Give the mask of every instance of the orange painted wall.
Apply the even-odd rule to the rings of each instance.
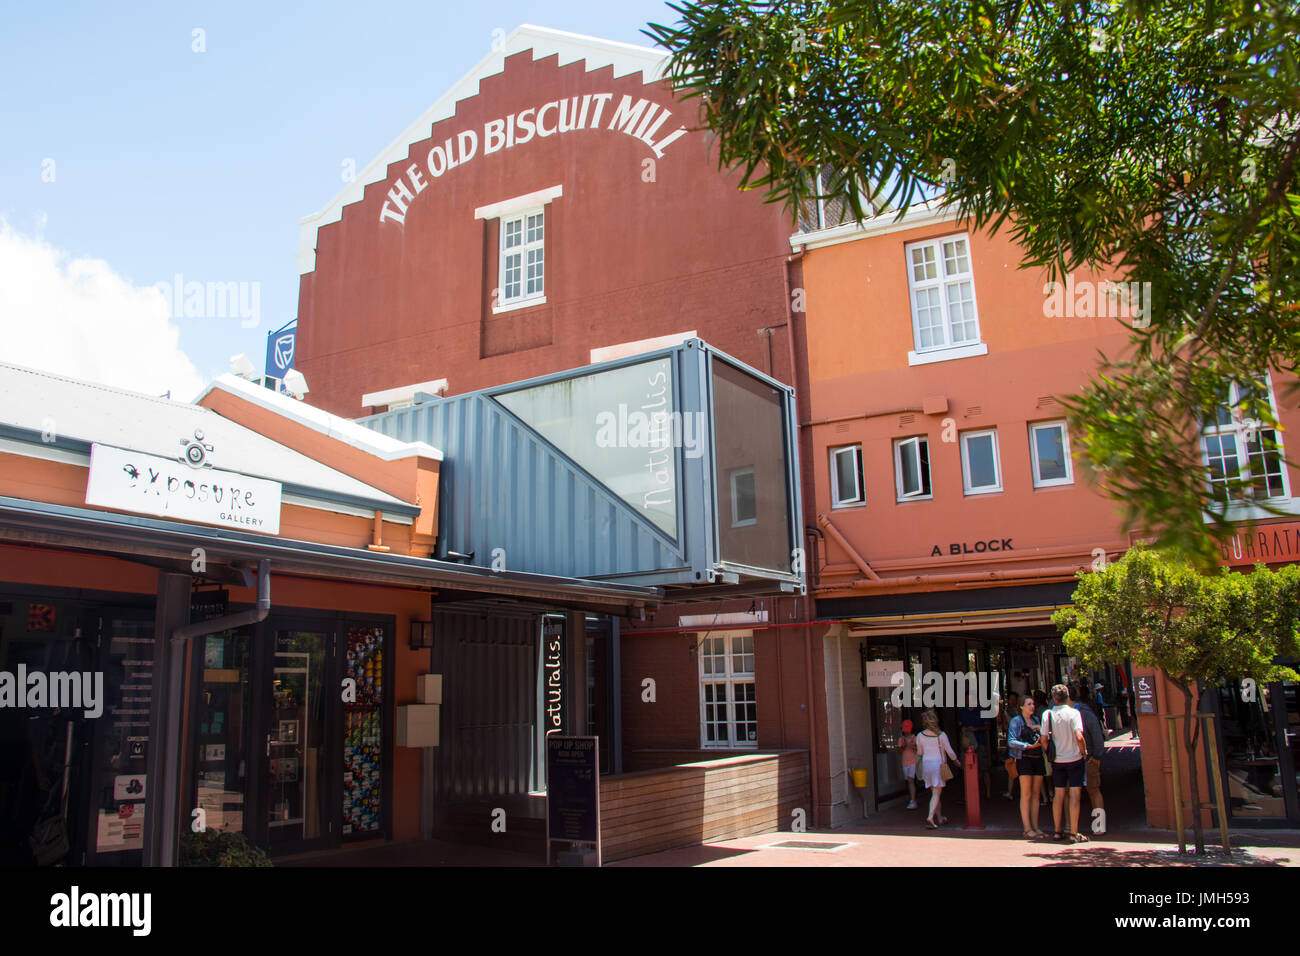
[[[1184,698],[1181,692],[1162,672],[1134,667],[1134,679],[1144,675],[1154,677],[1159,715],[1139,715],[1138,720],[1141,745],[1142,767],[1147,810],[1148,825],[1155,828],[1173,829],[1175,825],[1173,800],[1174,784],[1166,715],[1183,715]],[[1192,825],[1191,806],[1192,802],[1187,757],[1183,743],[1184,720],[1177,720],[1176,726],[1179,766],[1179,790],[1184,807],[1183,818],[1185,828]],[[1196,759],[1200,802],[1211,802],[1208,765],[1205,759],[1204,734],[1203,728],[1198,741]],[[1204,809],[1201,813],[1203,826],[1212,826],[1211,811]]]
[[[1129,544],[1120,509],[1088,480],[1075,457],[1074,484],[1043,488],[1033,487],[1028,424],[1065,418],[1064,409],[1052,399],[1078,390],[1094,373],[1100,352],[1116,358],[1124,352],[1130,331],[1129,319],[1044,316],[1044,273],[1019,268],[1020,251],[1007,235],[968,234],[980,332],[988,354],[909,367],[907,354],[914,346],[904,246],[909,242],[965,233],[963,226],[947,222],[809,250],[803,261],[810,384],[815,515],[826,515],[882,578],[909,576],[889,586],[853,590],[853,581],[864,577],[841,546],[827,539],[818,597],[941,589],[952,585],[916,583],[917,575],[1091,564],[1093,549],[1121,550]],[[979,495],[963,494],[959,433],[996,427],[1003,491]],[[897,502],[893,442],[916,434],[929,437],[933,500]],[[866,505],[831,509],[830,449],[862,443]],[[1011,538],[1012,553],[952,556],[950,545]],[[1284,427],[1300,434],[1300,412],[1279,402]],[[918,408],[935,395],[947,399],[946,411],[927,415]],[[958,440],[943,441],[945,418],[950,420]],[[1069,580],[1069,567],[1062,573],[1038,576],[1037,580]],[[1074,280],[1107,278],[1079,272]],[[1274,392],[1281,398],[1281,383],[1274,377]]]

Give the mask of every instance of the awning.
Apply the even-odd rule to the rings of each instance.
[[[217,566],[236,561],[272,560],[273,573],[416,587],[519,600],[547,607],[562,607],[638,617],[641,609],[659,606],[664,594],[659,588],[615,584],[532,573],[500,571],[423,558],[353,549],[224,529],[0,496],[0,540],[42,545],[74,551],[110,554],[127,560],[160,559],[189,567],[193,548],[204,548],[208,565]]]

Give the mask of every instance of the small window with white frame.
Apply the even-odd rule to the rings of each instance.
[[[831,492],[833,509],[865,504],[861,444],[832,449],[830,454]]]
[[[961,455],[964,493],[968,496],[1002,491],[1000,467],[996,429],[961,433]]]
[[[987,350],[981,344],[968,236],[956,235],[933,240],[910,243],[905,246],[916,356],[957,350],[962,354],[984,354]]]
[[[544,297],[544,208],[540,207],[515,215],[502,217],[500,221],[499,290],[498,307],[516,304]]]
[[[1277,430],[1249,417],[1246,403],[1253,398],[1267,403],[1276,420],[1276,405],[1267,380],[1254,385],[1233,382],[1212,421],[1203,426],[1201,439],[1202,457],[1207,470],[1207,479],[1213,492],[1235,502],[1290,498],[1283,449]]]
[[[748,466],[730,470],[731,508],[731,527],[735,528],[757,524],[757,506],[754,467]]]
[[[932,498],[928,441],[926,437],[918,436],[894,441],[895,472],[898,501]]]
[[[698,647],[700,681],[701,747],[711,749],[754,749],[758,747],[754,639],[751,631],[725,634],[707,634],[700,639]]]
[[[1073,484],[1073,475],[1067,423],[1063,420],[1029,424],[1029,430],[1033,483],[1036,488]]]

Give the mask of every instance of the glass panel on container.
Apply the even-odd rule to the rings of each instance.
[[[677,534],[676,448],[699,454],[703,433],[695,416],[677,416],[674,401],[671,359],[663,358],[495,395],[494,398],[645,517],[675,539]]]
[[[789,571],[791,564],[791,538],[785,427],[782,396],[777,389],[721,360],[712,361],[715,465],[719,491],[717,498],[720,557],[725,561],[761,569]],[[753,521],[737,523],[726,477],[733,469],[753,467],[752,492]]]

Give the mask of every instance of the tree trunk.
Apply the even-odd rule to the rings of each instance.
[[[1185,698],[1184,712],[1185,716],[1184,736],[1185,750],[1187,756],[1192,819],[1196,854],[1205,855],[1204,833],[1200,815],[1199,782],[1196,758],[1196,746],[1199,739],[1199,723],[1194,720],[1194,697],[1190,689],[1184,686],[1182,690]],[[1181,799],[1181,794],[1177,792],[1179,783],[1175,781],[1175,799]]]

